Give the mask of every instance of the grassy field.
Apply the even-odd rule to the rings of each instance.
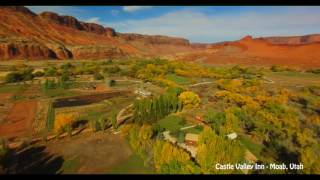
[[[66,89],[61,88],[57,88],[55,89],[48,89],[43,91],[44,95],[51,98],[58,97],[64,97],[73,96],[80,95],[81,93],[74,91]]]
[[[266,78],[271,80],[275,83],[273,85],[281,87],[292,88],[309,86],[310,85],[315,85],[320,84],[320,75],[318,74],[309,73],[299,72],[289,72],[286,71],[282,72],[274,72],[266,73]]]
[[[177,84],[184,85],[190,84],[190,80],[188,78],[180,76],[173,74],[168,74],[166,77],[167,79],[173,81],[177,83]]]
[[[157,122],[160,127],[170,131],[172,132],[176,131],[185,126],[185,122],[184,121],[181,117],[174,115],[170,115],[166,117],[167,118],[162,119]]]
[[[195,126],[195,127],[183,130],[182,131],[186,133],[190,133],[199,134],[202,132],[203,128],[202,126]]]
[[[23,91],[25,89],[26,89],[27,86],[22,84],[18,84],[20,85],[4,85],[2,86],[1,84],[0,89],[0,93],[17,93]]]
[[[140,157],[140,156],[136,154],[132,154],[127,161],[116,166],[110,171],[106,172],[109,174],[150,174],[154,173],[154,172],[153,168],[145,166],[143,161]]]

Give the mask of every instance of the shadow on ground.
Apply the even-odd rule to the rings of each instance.
[[[6,159],[5,166],[5,170],[7,174],[61,174],[60,169],[63,164],[64,160],[61,156],[57,156],[50,154],[45,151],[46,146],[36,146],[34,147],[29,147],[24,149],[17,152],[10,152],[7,157]]]

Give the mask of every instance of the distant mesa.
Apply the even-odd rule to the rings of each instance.
[[[25,7],[13,6],[0,8],[0,57],[2,60],[19,59],[28,59],[32,60],[45,59],[92,59],[109,58],[127,56],[153,56],[166,55],[179,52],[192,51],[193,48],[187,39],[157,35],[147,35],[128,33],[118,33],[113,28],[104,26],[94,23],[83,22],[71,16],[63,16],[53,12],[43,12],[37,15]]]
[[[124,57],[167,57],[189,61],[195,61],[200,59],[207,63],[219,64],[229,62],[237,64],[271,64],[290,65],[309,67],[320,67],[320,34],[313,34],[301,36],[279,36],[254,38],[249,35],[235,41],[228,41],[216,43],[190,43],[188,39],[177,37],[172,37],[161,35],[146,35],[134,33],[120,33],[111,27],[107,27],[94,23],[83,22],[71,16],[62,15],[52,12],[44,12],[37,14],[25,7],[21,6],[7,6],[5,7],[0,7],[0,60],[7,60],[22,59],[33,60],[56,59],[98,59]]]
[[[253,40],[252,36],[248,35],[239,40],[242,41],[248,41]]]

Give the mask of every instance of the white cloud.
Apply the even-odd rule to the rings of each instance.
[[[251,35],[255,37],[264,36],[297,35],[316,33],[320,32],[320,7],[279,7],[271,12],[261,11],[260,12],[258,7],[257,10],[250,12],[235,14],[213,14],[209,15],[201,12],[193,11],[175,11],[161,16],[139,20],[127,20],[108,24],[113,27],[118,31],[123,32],[130,32],[154,35],[157,34],[184,37],[194,42],[210,42],[231,40],[235,40],[247,35]]]
[[[98,17],[91,17],[93,18],[88,18],[90,19],[86,20],[86,22],[99,24],[100,22],[99,23],[100,18]]]
[[[146,9],[152,8],[152,6],[123,6],[123,11],[128,12],[134,12]]]

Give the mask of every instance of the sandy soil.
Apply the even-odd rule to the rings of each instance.
[[[231,42],[225,45],[217,45],[213,46],[208,49],[195,52],[186,53],[175,58],[182,60],[191,61],[195,61],[202,60],[202,62],[212,64],[219,64],[223,65],[230,64],[253,65],[281,65],[304,69],[313,68],[320,68],[320,44],[318,43],[311,44],[305,45],[276,45],[268,43],[264,41],[258,40],[241,40],[239,41]]]
[[[25,101],[21,101],[14,104],[9,113],[4,119],[1,125],[0,126],[0,136],[2,137],[11,138],[22,137],[27,135],[31,135],[32,131],[32,123],[34,119],[37,106],[37,101],[33,100],[27,100]]]

